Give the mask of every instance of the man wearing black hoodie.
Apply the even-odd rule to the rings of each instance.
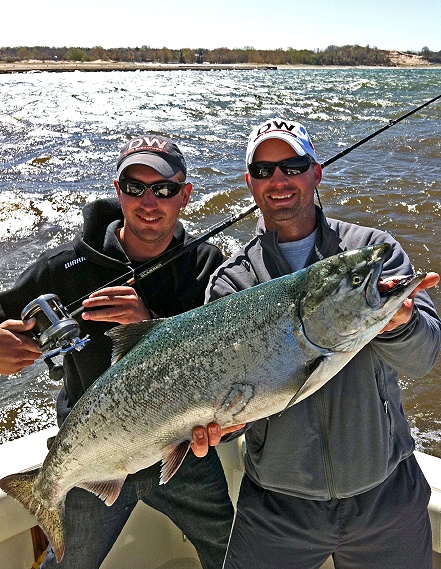
[[[190,237],[178,220],[179,211],[187,205],[192,187],[186,180],[187,169],[184,157],[175,143],[162,136],[149,134],[130,140],[122,149],[118,160],[115,184],[117,199],[96,200],[83,209],[84,228],[71,242],[45,252],[19,278],[11,290],[0,293],[0,353],[3,357],[0,366],[0,373],[12,373],[32,363],[38,355],[37,347],[23,332],[35,323],[19,323],[21,309],[41,294],[55,293],[66,307],[85,297],[81,320],[81,336],[89,334],[90,342],[82,351],[73,350],[63,357],[64,383],[57,401],[57,416],[59,426],[86,390],[111,364],[111,340],[104,333],[115,325],[132,323],[154,317],[172,316],[203,304],[204,292],[210,275],[223,261],[222,253],[214,246],[205,242],[132,285],[105,285],[129,274],[142,264],[187,241]],[[66,551],[59,565],[50,546],[41,567],[98,569],[117,538],[139,499],[170,517],[196,547],[204,569],[221,569],[226,549],[233,513],[222,468],[216,450],[212,449],[202,461],[189,452],[175,476],[165,485],[159,485],[160,463],[128,477],[116,502],[109,507],[93,494],[78,488],[71,489],[66,498]]]

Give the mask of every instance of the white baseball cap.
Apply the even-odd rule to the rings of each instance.
[[[305,127],[300,123],[293,121],[289,121],[279,118],[274,118],[267,121],[254,128],[251,133],[248,140],[248,144],[246,152],[246,167],[252,162],[255,151],[261,142],[268,139],[280,139],[288,143],[295,151],[300,156],[309,155],[318,163],[313,144]]]

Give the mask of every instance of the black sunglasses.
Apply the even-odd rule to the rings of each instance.
[[[263,161],[250,163],[248,166],[248,170],[251,177],[257,179],[261,179],[270,178],[274,173],[277,166],[286,175],[290,176],[299,174],[307,171],[312,163],[315,163],[311,156],[307,155],[289,158],[278,162],[267,162]]]
[[[157,182],[150,184],[146,184],[138,181],[126,179],[120,179],[118,185],[123,193],[133,197],[142,197],[149,188],[157,198],[170,198],[177,195],[186,182],[175,182],[171,181]]]

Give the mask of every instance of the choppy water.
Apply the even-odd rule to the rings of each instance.
[[[173,136],[186,155],[194,188],[191,205],[185,210],[184,221],[196,235],[251,203],[244,181],[244,151],[249,130],[256,124],[272,116],[292,117],[306,124],[314,140],[320,161],[326,160],[441,92],[441,69],[422,70],[376,69],[294,69],[290,70],[69,73],[0,75],[0,138],[1,142],[0,201],[0,289],[9,287],[21,271],[45,249],[70,239],[81,225],[81,208],[89,201],[112,194],[115,159],[127,136],[155,131]],[[439,101],[395,125],[325,169],[320,193],[327,215],[387,229],[402,243],[417,268],[441,272],[439,237],[441,213],[441,105]],[[0,380],[0,443],[54,423],[54,404],[59,385],[49,379],[44,364],[36,363],[30,370]],[[406,410],[419,448],[441,456],[441,360],[433,372],[422,379],[402,378]],[[228,254],[250,238],[255,228],[254,214],[213,239]],[[438,288],[431,293],[440,311],[441,296]]]

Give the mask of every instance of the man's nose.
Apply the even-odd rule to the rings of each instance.
[[[286,181],[288,177],[285,173],[283,173],[279,166],[276,166],[273,174],[271,178],[271,182],[274,184],[277,183],[282,182],[286,183]]]
[[[149,186],[141,199],[141,202],[144,207],[150,206],[151,207],[156,205],[158,198],[155,196],[150,187]]]

